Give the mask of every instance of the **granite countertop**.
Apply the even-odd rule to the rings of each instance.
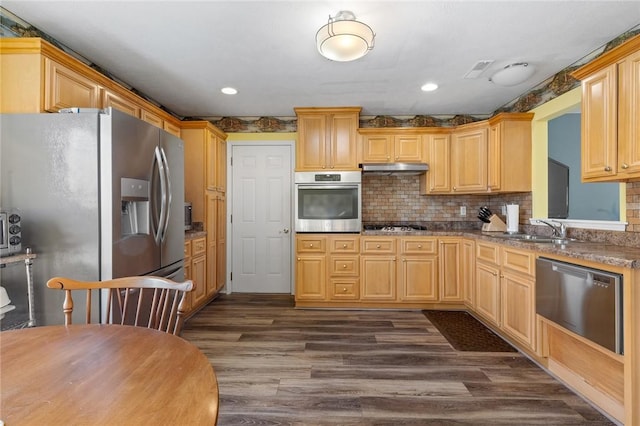
[[[185,239],[186,241],[204,237],[206,237],[207,233],[206,231],[198,230],[191,230],[189,231],[185,231]]]
[[[433,237],[444,236],[454,236],[463,237],[531,250],[541,253],[546,253],[566,256],[577,259],[587,260],[613,266],[636,269],[640,269],[640,248],[584,241],[573,241],[565,245],[517,240],[511,239],[474,230],[424,231],[398,232],[372,231],[362,231],[361,236],[429,236]]]

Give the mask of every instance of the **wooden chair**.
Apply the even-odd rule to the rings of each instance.
[[[100,291],[105,290],[102,294],[107,297],[105,317],[102,322],[112,324],[144,326],[176,335],[180,333],[184,319],[185,307],[185,298],[188,292],[194,288],[194,283],[190,280],[180,283],[175,282],[164,278],[152,276],[134,276],[96,282],[79,281],[62,277],[55,277],[48,280],[47,287],[66,291],[63,308],[65,318],[65,325],[72,324],[72,315],[74,304],[72,297],[72,290],[86,290],[86,324],[91,323],[92,290]]]

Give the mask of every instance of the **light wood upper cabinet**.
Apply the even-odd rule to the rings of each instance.
[[[609,181],[627,181],[640,179],[640,105],[640,34],[600,56],[572,73],[574,77],[582,81],[582,148],[582,180],[586,182]]]
[[[488,160],[488,190],[494,192],[526,192],[531,191],[531,120],[534,114],[528,113],[514,113],[506,114],[502,113],[492,117],[489,121]]]
[[[103,88],[102,93],[102,103],[103,107],[112,107],[122,112],[124,112],[137,118],[140,118],[141,109],[139,105],[127,98],[119,94]]]
[[[395,129],[385,128],[383,129],[359,129],[360,137],[360,158],[362,163],[410,162],[424,162],[425,154],[423,130],[417,129]]]
[[[176,130],[180,121],[165,111],[92,68],[42,39],[26,38],[0,38],[0,70],[2,77],[0,81],[0,113],[29,113],[56,112],[63,108],[73,107],[92,108],[101,108],[112,107],[141,119],[144,110],[145,119],[158,127],[179,135]]]
[[[298,121],[298,139],[296,145],[296,170],[301,171],[334,169],[335,170],[357,170],[357,130],[359,123],[359,114],[361,107],[345,107],[343,108],[294,108]]]
[[[64,108],[74,107],[97,108],[100,106],[100,86],[93,80],[67,67],[48,58],[44,58],[45,76],[44,111],[55,112]]]
[[[455,130],[452,136],[451,145],[451,171],[452,193],[472,193],[487,192],[488,188],[487,181],[488,177],[487,173],[488,161],[488,148],[487,137],[488,125],[484,121],[483,123],[467,125]]]
[[[420,176],[420,188],[421,194],[447,194],[451,192],[451,180],[450,175],[451,165],[451,137],[449,133],[430,134],[425,136],[426,140],[426,161],[429,165],[429,171],[425,174]]]

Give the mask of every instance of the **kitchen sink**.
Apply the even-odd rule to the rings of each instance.
[[[564,245],[579,241],[573,238],[566,238],[542,236],[530,234],[508,234],[496,234],[495,236],[499,238],[503,238],[508,239],[519,241],[537,243],[542,243]]]

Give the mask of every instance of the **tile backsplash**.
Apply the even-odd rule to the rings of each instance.
[[[548,227],[529,225],[529,220],[532,216],[532,197],[530,193],[479,195],[420,195],[419,178],[415,176],[381,176],[364,174],[362,178],[362,203],[364,223],[419,223],[428,225],[430,229],[480,229],[483,223],[477,218],[478,210],[481,206],[487,206],[505,222],[505,218],[501,211],[503,205],[510,203],[519,204],[519,220],[521,232],[545,234],[551,232]],[[636,247],[640,246],[640,182],[627,183],[627,227],[626,232],[609,231],[569,228],[568,233],[570,237],[591,241]],[[460,206],[466,206],[466,216],[460,216]]]
[[[368,175],[364,174],[362,182],[363,204],[363,223],[380,223],[457,222],[458,227],[462,227],[465,222],[469,228],[479,228],[483,224],[477,219],[478,209],[485,205],[504,220],[501,210],[502,206],[508,203],[515,203],[520,205],[520,223],[525,223],[531,215],[532,210],[531,193],[488,195],[420,195],[419,176],[388,176]],[[466,216],[460,216],[460,210],[462,206],[466,207]]]

